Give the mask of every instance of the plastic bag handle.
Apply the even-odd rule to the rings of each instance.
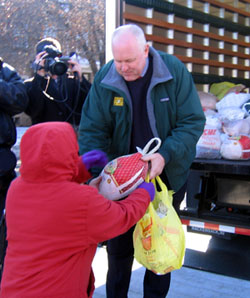
[[[156,180],[159,186],[161,191],[165,191],[164,190],[168,191],[167,186],[164,184],[159,176],[157,176],[150,181],[156,186]]]
[[[140,149],[142,148],[136,147],[138,152],[142,154],[144,156],[149,155],[154,153],[160,148],[161,144],[161,139],[157,137],[156,137],[154,138],[153,138],[147,143],[143,149],[144,150]],[[151,145],[155,140],[157,143],[155,147],[153,148],[152,149],[152,150],[148,152],[149,149]]]
[[[156,180],[160,188],[161,193],[162,191],[166,193],[167,195],[167,197],[165,197],[165,200],[169,201],[171,205],[173,202],[173,197],[174,191],[170,190],[168,190],[167,186],[165,184],[161,179],[159,176],[157,176],[150,181],[154,184],[156,190]],[[157,189],[156,191],[158,192]]]
[[[167,187],[163,182],[159,176],[156,176],[155,178],[159,185],[162,191],[164,190],[168,190]]]

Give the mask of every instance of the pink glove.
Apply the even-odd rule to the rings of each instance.
[[[107,164],[108,160],[106,153],[100,150],[92,150],[82,155],[82,161],[87,169],[88,170],[93,167],[98,167],[102,168]]]
[[[151,203],[154,199],[155,193],[155,188],[153,183],[151,182],[147,183],[149,182],[144,182],[138,186],[138,190],[140,188],[142,188],[149,192]]]

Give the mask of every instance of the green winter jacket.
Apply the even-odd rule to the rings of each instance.
[[[196,148],[196,144],[203,131],[205,122],[205,118],[195,86],[191,75],[187,70],[184,64],[174,56],[157,51],[150,46],[150,54],[153,58],[153,73],[146,100],[147,104],[148,116],[154,137],[159,137],[162,141],[162,145],[158,152],[166,159],[165,172],[168,178],[170,184],[174,191],[178,191],[186,181],[188,175],[188,171],[195,156]],[[98,149],[102,150],[108,154],[110,160],[129,153],[133,114],[130,96],[124,79],[117,72],[113,60],[103,67],[96,75],[91,89],[82,109],[82,115],[79,130],[79,145],[81,154],[93,149]]]

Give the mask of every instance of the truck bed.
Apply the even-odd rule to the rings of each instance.
[[[207,159],[195,159],[191,166],[190,173],[188,180],[187,186],[186,207],[179,213],[183,223],[189,226],[193,225],[195,230],[206,230],[209,226],[210,233],[214,226],[214,232],[218,233],[218,229],[223,227],[223,231],[238,231],[250,236],[250,160],[233,160],[217,159],[213,160]]]
[[[196,158],[192,164],[191,168],[192,170],[205,171],[217,173],[235,174],[238,175],[249,175],[249,181],[250,179],[250,160],[234,160],[216,159],[210,160],[212,159],[200,159]]]

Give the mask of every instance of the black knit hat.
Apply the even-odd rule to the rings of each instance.
[[[60,44],[56,39],[48,37],[49,38],[45,38],[41,40],[37,43],[35,48],[36,54],[40,53],[40,52],[44,51],[44,47],[48,45],[53,45],[55,47],[61,52],[61,46]]]

